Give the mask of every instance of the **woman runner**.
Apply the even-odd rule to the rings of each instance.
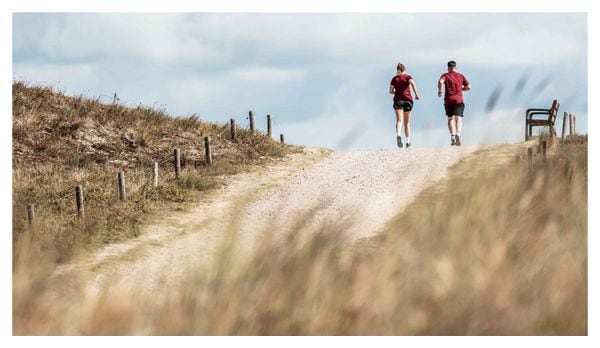
[[[392,78],[389,89],[389,93],[394,95],[393,102],[394,100],[393,106],[396,116],[396,121],[397,143],[398,147],[403,147],[401,136],[402,122],[404,122],[404,130],[406,138],[406,148],[410,148],[410,117],[413,106],[413,100],[409,86],[411,86],[415,94],[415,98],[418,100],[420,99],[418,91],[415,83],[411,76],[406,73],[406,69],[404,65],[398,62],[396,75]]]

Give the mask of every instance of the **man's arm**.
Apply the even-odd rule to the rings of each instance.
[[[463,85],[462,90],[465,91],[469,91],[471,89],[470,82],[466,79],[467,78],[463,76]]]
[[[395,94],[395,89],[393,85],[390,85],[389,90],[389,94]]]
[[[415,94],[415,97],[417,100],[420,99],[420,96],[417,89],[416,84],[415,84],[413,79],[411,79],[410,78],[409,83],[412,87],[413,90]]]
[[[445,81],[442,77],[438,82],[438,97],[441,97],[442,95],[442,89],[445,82]]]

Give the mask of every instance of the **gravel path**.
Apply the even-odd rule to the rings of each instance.
[[[296,218],[309,216],[304,227],[310,228],[329,221],[347,223],[346,232],[353,237],[365,237],[379,232],[386,222],[412,201],[420,191],[444,177],[447,169],[464,155],[477,149],[473,147],[451,147],[435,149],[398,149],[328,153],[318,149],[307,149],[301,154],[297,154],[257,171],[234,176],[225,188],[208,196],[190,211],[173,213],[148,225],[141,237],[127,242],[108,246],[96,253],[58,269],[55,274],[64,284],[86,278],[87,288],[95,293],[106,284],[125,283],[153,292],[164,282],[172,282],[181,276],[186,262],[210,261],[228,232],[235,231],[242,246],[250,248],[255,240],[265,231],[287,232]]]
[[[369,151],[337,152],[324,161],[307,170],[297,174],[285,185],[279,187],[249,206],[245,210],[248,223],[243,223],[241,230],[245,235],[252,235],[258,228],[289,232],[290,226],[297,226],[294,219],[309,216],[303,223],[303,227],[310,229],[326,223],[344,223],[345,231],[352,237],[366,237],[380,232],[388,220],[398,213],[414,199],[422,190],[445,176],[447,168],[455,163],[462,156],[477,149],[473,147],[403,150],[392,149]]]

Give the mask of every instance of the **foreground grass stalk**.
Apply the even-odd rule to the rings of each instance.
[[[306,230],[311,216],[298,216],[292,235],[277,237],[277,231],[266,231],[264,240],[249,254],[236,252],[234,238],[223,246],[213,264],[198,264],[186,259],[188,270],[182,284],[166,284],[159,294],[140,295],[139,284],[116,285],[92,296],[76,289],[74,295],[60,301],[48,301],[50,290],[44,277],[47,268],[32,264],[31,245],[19,244],[14,272],[13,305],[14,333],[19,334],[120,334],[251,335],[586,335],[587,328],[587,137],[572,137],[552,147],[546,161],[535,160],[530,171],[525,161],[477,170],[475,176],[456,175],[470,169],[468,161],[452,167],[447,181],[422,193],[414,202],[388,224],[385,232],[371,239],[352,242],[344,237],[344,226],[334,221],[322,225],[316,230]]]

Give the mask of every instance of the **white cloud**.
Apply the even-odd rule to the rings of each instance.
[[[393,129],[388,128],[386,132],[385,128],[378,125],[371,124],[365,116],[347,115],[343,117],[337,115],[329,117],[321,117],[314,119],[295,122],[286,122],[281,125],[281,131],[285,134],[286,142],[293,144],[316,147],[333,148],[341,150],[372,148],[382,148],[387,147],[391,142],[394,133]],[[390,141],[385,141],[384,133],[387,133]]]
[[[464,135],[479,144],[488,145],[500,143],[510,143],[522,141],[524,137],[524,128],[525,116],[523,108],[515,107],[510,108],[498,108],[480,117],[473,115],[473,117],[465,117],[463,120],[463,131]]]
[[[211,14],[209,22],[202,17],[192,19],[207,33],[209,42],[251,43],[258,52],[265,54],[310,55],[318,57],[315,61],[332,60],[341,65],[360,62],[379,63],[393,61],[398,57],[417,63],[427,63],[444,61],[449,57],[461,57],[462,61],[482,66],[555,64],[585,54],[586,40],[584,14],[469,14],[453,13],[449,14],[231,14]]]
[[[527,66],[554,65],[585,54],[585,43],[562,35],[553,35],[539,28],[533,28],[527,31],[522,31],[513,27],[493,29],[484,36],[478,36],[468,41],[458,42],[448,47],[420,50],[413,55],[414,59],[421,62],[432,62],[439,61],[439,57],[453,57],[462,64],[497,67],[502,66]]]
[[[290,69],[256,66],[249,66],[230,70],[216,76],[191,77],[170,79],[167,83],[169,95],[175,102],[180,109],[190,109],[195,106],[201,105],[229,103],[242,100],[250,101],[263,93],[263,97],[268,97],[270,92],[278,90],[287,85],[300,83],[306,75],[306,71],[294,68]]]
[[[286,57],[291,60],[304,57],[310,65],[329,61],[341,65],[358,62],[380,64],[401,58],[417,64],[445,61],[449,57],[456,57],[462,61],[482,66],[556,64],[584,54],[586,45],[585,15],[579,14],[406,14],[313,14],[291,13],[283,14],[205,13],[201,14],[72,14],[49,17],[47,26],[34,25],[32,30],[37,30],[42,39],[25,35],[17,38],[15,47],[21,51],[27,43],[30,50],[38,50],[54,58],[73,59],[97,55],[106,55],[110,57],[132,57],[140,60],[161,63],[227,64],[253,54],[263,58]]]
[[[384,109],[382,105],[374,106],[368,96],[368,90],[372,83],[373,77],[368,74],[358,72],[352,75],[344,75],[337,88],[329,92],[325,98],[326,102],[319,115],[297,121],[282,122],[281,127],[290,143],[305,144],[312,146],[326,147],[344,150],[354,149],[383,148],[395,146],[395,117],[391,107]]]
[[[243,68],[239,68],[225,74],[225,80],[256,82],[260,82],[268,84],[285,83],[294,80],[302,79],[305,75],[305,71],[298,69],[289,69],[266,67],[245,67]]]
[[[69,90],[80,93],[82,89],[85,89],[85,82],[89,79],[94,77],[95,73],[95,69],[93,65],[89,64],[69,64],[67,65],[53,64],[14,63],[13,68],[13,78],[15,79],[47,84],[56,86],[60,88],[69,87]]]
[[[39,34],[43,37],[34,43],[41,52],[55,59],[77,59],[91,56],[104,55],[111,57],[131,57],[146,61],[161,63],[208,62],[223,59],[227,52],[208,45],[203,42],[203,35],[198,35],[192,23],[187,20],[185,15],[177,14],[67,14],[62,16],[50,17],[47,26]],[[23,49],[20,43],[18,48]]]

